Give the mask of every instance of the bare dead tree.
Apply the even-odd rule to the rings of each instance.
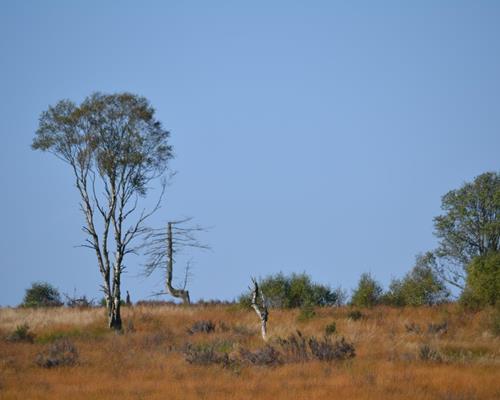
[[[249,288],[252,290],[252,299],[251,306],[255,311],[259,318],[261,322],[261,334],[264,341],[267,341],[267,323],[269,314],[266,299],[262,290],[260,290],[259,286],[255,278],[252,278],[253,288]]]
[[[144,246],[147,248],[146,253],[148,260],[145,266],[145,274],[148,276],[159,268],[163,268],[165,272],[165,281],[166,293],[174,297],[182,300],[184,304],[190,304],[190,295],[187,286],[189,280],[191,267],[191,261],[187,261],[184,273],[183,286],[176,288],[173,283],[175,256],[187,248],[205,249],[209,249],[209,246],[200,242],[196,236],[200,232],[208,230],[200,225],[189,225],[193,218],[186,218],[181,220],[167,222],[166,229],[151,229],[145,238]]]

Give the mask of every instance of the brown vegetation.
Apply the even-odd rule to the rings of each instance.
[[[435,307],[399,308],[377,307],[363,311],[363,317],[356,320],[349,317],[353,311],[348,308],[316,308],[313,318],[298,320],[300,310],[272,311],[269,320],[268,343],[261,341],[260,328],[253,312],[233,305],[191,306],[160,305],[155,307],[142,306],[128,307],[123,311],[124,331],[120,335],[106,329],[106,311],[100,308],[78,309],[0,309],[0,399],[257,399],[432,399],[463,400],[500,398],[500,339],[491,328],[492,309],[472,314],[453,305]],[[353,343],[356,357],[343,360],[314,357],[314,352],[322,351],[326,343]],[[55,357],[79,354],[77,359],[46,368],[40,362],[42,355]],[[12,333],[26,324],[34,340],[12,340]],[[302,342],[304,346],[304,357],[294,362],[286,362],[285,349],[298,353]],[[203,363],[191,362],[198,352],[210,361]],[[326,327],[335,321],[335,327],[328,339],[324,338]],[[211,329],[197,329],[209,323]],[[277,358],[282,362],[265,362]],[[300,330],[304,342],[297,334]],[[116,365],[120,371],[116,376]]]

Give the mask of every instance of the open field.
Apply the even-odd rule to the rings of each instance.
[[[242,348],[253,350],[264,346],[259,331],[259,322],[254,312],[234,306],[195,306],[189,307],[167,306],[138,306],[123,309],[125,333],[118,335],[107,330],[103,309],[0,309],[0,399],[9,399],[287,399],[434,399],[453,400],[500,399],[500,340],[487,329],[492,310],[475,313],[465,312],[455,305],[427,308],[395,308],[377,307],[370,310],[361,310],[364,316],[358,320],[347,317],[352,310],[348,307],[316,309],[316,315],[302,321],[299,317],[300,310],[271,311],[269,323],[270,344],[276,343],[276,337],[287,337],[298,329],[305,335],[323,336],[327,325],[336,322],[336,332],[333,337],[344,337],[355,346],[356,357],[345,361],[324,362],[316,360],[288,363],[276,366],[257,366],[244,363],[198,365],[187,363],[184,350],[187,343],[207,346],[211,343],[222,353],[236,358]],[[38,354],[65,336],[76,346],[79,355],[76,365],[51,368],[45,368],[35,364]],[[27,323],[34,334],[34,342],[6,339],[18,326]],[[198,320],[212,320],[215,324],[215,332],[188,334],[188,329]]]

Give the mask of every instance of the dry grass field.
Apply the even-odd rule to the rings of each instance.
[[[438,399],[449,400],[500,399],[500,338],[492,334],[488,327],[492,309],[476,313],[465,312],[455,305],[426,308],[393,308],[379,307],[362,311],[363,317],[357,320],[349,319],[350,307],[317,309],[315,315],[308,319],[299,318],[299,310],[271,311],[269,323],[269,344],[275,345],[280,337],[287,337],[298,330],[305,336],[324,337],[326,325],[336,322],[336,330],[332,339],[343,337],[355,347],[356,357],[347,360],[328,362],[316,360],[289,362],[274,366],[255,365],[243,361],[204,365],[186,362],[187,343],[203,348],[212,348],[229,359],[238,359],[242,349],[253,351],[264,346],[259,331],[259,322],[254,312],[234,306],[186,306],[136,306],[123,309],[124,333],[119,335],[107,330],[103,309],[0,309],[0,399],[44,399],[274,399]],[[39,355],[66,338],[77,348],[78,358],[74,365],[49,368],[38,365]],[[215,323],[215,332],[187,333],[195,321],[210,320]],[[18,325],[28,324],[33,335],[32,342],[11,336]]]

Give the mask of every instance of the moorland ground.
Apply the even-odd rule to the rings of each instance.
[[[304,337],[325,335],[325,327],[335,322],[335,328],[330,328],[332,342],[343,337],[355,346],[355,358],[327,362],[316,359],[288,362],[270,366],[253,364],[240,358],[245,349],[254,352],[264,347],[258,319],[253,311],[235,305],[181,306],[170,305],[125,307],[123,311],[124,331],[120,335],[107,329],[104,308],[71,309],[65,308],[40,309],[0,308],[0,399],[6,399],[207,399],[426,399],[463,400],[500,398],[500,338],[489,329],[494,309],[474,312],[464,310],[454,303],[435,307],[391,308],[383,306],[361,310],[362,318],[356,319],[350,307],[320,308],[305,313],[298,310],[271,310],[269,322],[269,344],[279,349],[278,338],[285,338],[299,330]],[[71,343],[78,352],[74,365],[48,367],[41,360],[50,348],[62,340]],[[218,355],[225,354],[225,362],[211,362],[210,357],[190,363],[187,359],[188,343],[199,349],[213,349]],[[215,331],[189,333],[195,322],[204,320],[214,322]],[[28,333],[13,334],[23,323],[30,327]]]

